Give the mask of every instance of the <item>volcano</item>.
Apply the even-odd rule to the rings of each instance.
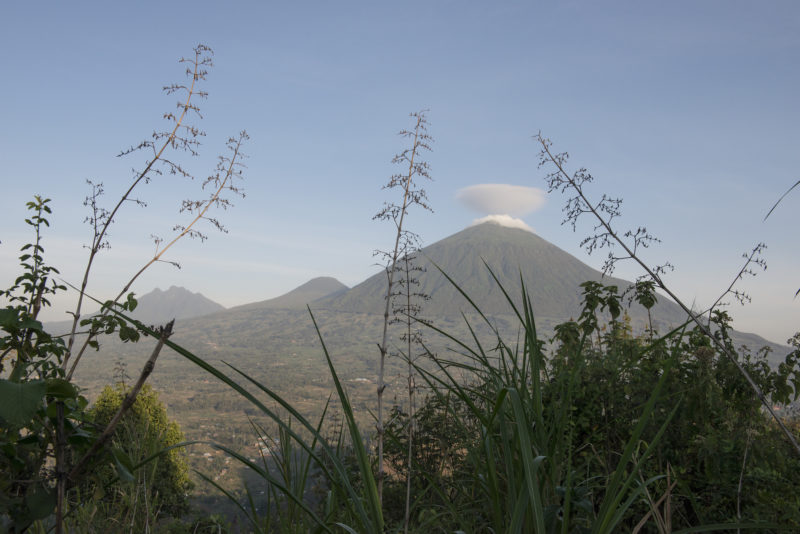
[[[455,282],[486,315],[511,315],[513,311],[500,287],[504,288],[518,305],[521,301],[521,286],[523,282],[532,302],[535,318],[545,326],[557,324],[580,315],[582,282],[593,281],[616,286],[621,293],[631,282],[606,276],[532,232],[487,222],[466,229],[424,248],[416,255],[415,264],[423,270],[416,275],[419,282],[418,290],[431,297],[424,305],[423,315],[431,318],[460,316],[462,312],[470,313],[473,308],[448,278]],[[311,304],[312,309],[327,309],[340,312],[383,314],[386,289],[386,274],[381,272],[346,291],[317,300]],[[686,315],[674,302],[658,294],[658,302],[652,311],[656,326],[662,327],[681,323]],[[634,325],[643,328],[647,319],[646,309],[634,303],[628,312]]]

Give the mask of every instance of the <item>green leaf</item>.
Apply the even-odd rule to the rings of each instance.
[[[0,327],[7,331],[26,329],[32,329],[40,332],[43,331],[43,326],[41,322],[28,318],[19,319],[19,309],[8,307],[0,310]]]
[[[113,448],[112,453],[117,473],[120,479],[129,482],[135,481],[132,473],[133,469],[133,464],[129,456],[122,450],[118,448]]]
[[[20,321],[18,327],[22,329],[28,329],[35,330],[40,332],[43,331],[43,326],[41,322],[28,318]]]
[[[4,379],[0,379],[0,418],[13,425],[24,426],[31,420],[40,406],[47,391],[46,382],[41,380],[19,383]]]
[[[18,317],[18,309],[8,307],[4,309],[0,309],[0,327],[7,331],[11,328],[12,329],[18,329],[19,318]]]
[[[59,378],[51,378],[46,381],[47,387],[47,395],[57,398],[73,398],[77,397],[79,392],[77,387],[67,380]]]
[[[37,434],[30,434],[26,436],[21,438],[17,442],[18,445],[30,445],[38,443],[39,437]]]
[[[77,446],[87,446],[91,444],[93,440],[93,437],[85,432],[80,431],[73,433],[68,436],[68,440],[69,444]]]
[[[25,502],[30,512],[29,518],[34,520],[46,518],[52,513],[56,505],[56,497],[55,492],[49,492],[45,487],[37,486],[34,491],[27,494],[25,498]]]
[[[45,411],[45,416],[51,419],[56,419],[58,416],[58,404],[60,404],[56,402],[52,402],[47,404]]]
[[[521,424],[528,421],[517,389],[509,389],[508,394],[518,426],[518,435],[519,449],[523,462],[523,470],[525,478],[525,489],[528,497],[527,508],[532,512],[535,532],[545,532],[543,504],[537,473],[541,464],[546,458],[541,455],[534,457],[534,449],[527,425]]]
[[[753,522],[749,523],[724,523],[705,525],[683,529],[675,532],[675,534],[687,534],[701,532],[710,532],[729,531],[745,529],[752,530],[782,529],[781,528],[780,524],[761,522],[760,523]]]
[[[138,304],[136,299],[135,298],[135,293],[132,292],[127,295],[127,298],[124,307],[130,312],[134,311]]]

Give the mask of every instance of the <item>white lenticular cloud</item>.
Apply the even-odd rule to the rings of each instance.
[[[523,220],[506,215],[488,215],[488,216],[474,220],[470,226],[474,226],[485,223],[492,223],[507,227],[520,229],[535,233],[534,229],[524,222]]]
[[[487,214],[507,214],[518,217],[526,215],[537,210],[543,206],[546,192],[538,188],[505,184],[479,184],[460,189],[455,197],[466,206],[476,211]]]

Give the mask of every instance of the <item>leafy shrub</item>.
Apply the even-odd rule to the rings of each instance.
[[[188,493],[194,485],[190,480],[183,449],[173,447],[184,441],[184,437],[177,423],[168,419],[166,408],[152,388],[146,383],[139,393],[131,409],[126,412],[116,429],[111,440],[112,447],[125,454],[131,465],[136,466],[157,455],[153,460],[131,474],[133,479],[128,482],[120,481],[107,488],[104,499],[119,511],[132,504],[138,494],[149,503],[149,508],[177,518],[188,510]],[[90,416],[93,422],[101,427],[105,427],[120,407],[129,390],[122,383],[114,387],[106,386],[90,410]],[[109,468],[99,479],[104,486],[115,478],[116,473]],[[146,510],[140,503],[139,510]]]

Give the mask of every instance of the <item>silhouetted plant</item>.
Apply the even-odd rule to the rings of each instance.
[[[65,288],[51,278],[59,271],[45,263],[42,241],[42,228],[49,225],[46,215],[51,213],[48,199],[38,196],[26,205],[33,213],[26,221],[35,231],[35,242],[23,246],[20,261],[23,272],[9,289],[0,292],[9,303],[0,313],[0,328],[4,332],[0,342],[0,372],[10,363],[10,371],[0,382],[0,473],[0,527],[11,532],[22,532],[35,521],[51,515],[58,499],[52,483],[65,475],[65,451],[67,438],[74,438],[73,448],[78,454],[86,448],[90,437],[78,431],[87,402],[76,387],[63,378],[61,364],[66,348],[63,340],[46,332],[38,317],[41,310],[51,304],[47,297]]]
[[[784,198],[794,189],[800,184],[800,180],[799,180],[793,184],[776,202],[771,208],[764,218],[765,221],[777,207]]]
[[[405,347],[396,354],[407,361],[407,373],[406,377],[408,404],[405,433],[408,441],[407,450],[407,459],[405,472],[406,482],[404,521],[404,532],[407,534],[410,522],[412,482],[414,465],[413,458],[414,437],[416,426],[416,374],[414,366],[417,358],[426,352],[419,352],[423,347],[422,326],[427,323],[422,317],[422,304],[431,297],[420,290],[418,275],[426,270],[415,263],[418,252],[415,240],[408,239],[402,255],[402,259],[396,266],[401,276],[397,282],[399,289],[393,296],[393,323],[401,324],[404,330],[400,337]]]
[[[800,184],[800,180],[796,181],[776,202],[769,211],[764,218],[765,221],[772,213],[777,207],[784,198],[794,189]],[[798,289],[795,294],[795,298],[800,293],[800,289]]]
[[[428,132],[425,111],[410,114],[414,122],[413,130],[402,130],[398,135],[410,140],[410,146],[393,158],[392,163],[404,166],[403,172],[392,176],[383,189],[400,189],[403,197],[399,203],[387,202],[384,206],[372,219],[391,220],[395,227],[393,250],[387,252],[379,251],[375,252],[385,261],[387,280],[382,338],[379,344],[379,368],[377,384],[377,403],[376,422],[377,444],[377,476],[379,497],[382,502],[384,471],[384,461],[383,454],[385,430],[384,419],[385,362],[388,354],[388,333],[396,273],[403,251],[411,248],[407,245],[413,241],[413,234],[404,228],[405,217],[411,207],[415,205],[430,211],[425,191],[418,182],[421,178],[430,180],[429,165],[422,159],[424,151],[430,151],[432,139]]]
[[[145,160],[143,169],[135,172],[133,181],[110,211],[99,205],[104,191],[103,183],[90,183],[92,189],[84,204],[92,210],[86,221],[92,226],[93,236],[77,302],[73,313],[73,324],[67,344],[68,348],[63,364],[68,378],[72,377],[83,354],[89,346],[97,348],[97,336],[102,333],[107,334],[119,329],[123,340],[137,340],[138,333],[108,312],[109,303],[95,316],[81,321],[83,298],[95,260],[100,251],[108,247],[107,233],[123,205],[129,202],[146,207],[145,202],[133,196],[141,184],[148,184],[154,177],[165,173],[193,178],[180,164],[169,157],[170,151],[185,152],[193,156],[198,155],[199,139],[206,134],[190,122],[190,115],[201,119],[200,110],[194,99],[207,97],[207,93],[200,89],[199,84],[205,79],[212,64],[213,51],[203,44],[196,46],[194,58],[179,60],[189,65],[186,71],[189,84],[173,84],[164,88],[167,94],[184,94],[184,99],[177,103],[177,113],[167,112],[163,116],[171,127],[118,154],[123,157],[145,150],[153,153]],[[243,192],[236,182],[242,178],[242,143],[248,139],[247,133],[243,131],[227,140],[227,145],[230,155],[221,155],[214,173],[203,181],[202,188],[211,190],[207,198],[199,200],[189,199],[182,201],[179,212],[187,212],[193,216],[187,224],[176,224],[172,230],[177,233],[164,247],[162,238],[153,236],[156,248],[154,255],[125,283],[116,297],[108,302],[114,304],[119,302],[142,273],[156,262],[165,262],[180,267],[177,262],[162,259],[164,255],[177,241],[186,236],[205,240],[206,236],[197,227],[198,221],[205,220],[220,231],[226,231],[219,220],[209,215],[211,207],[229,208],[231,201],[223,195],[226,191],[243,197]],[[75,354],[74,347],[79,325],[89,327],[82,345]]]

